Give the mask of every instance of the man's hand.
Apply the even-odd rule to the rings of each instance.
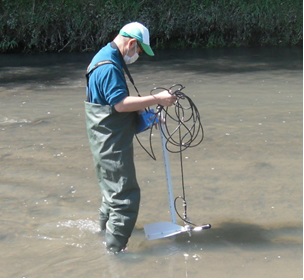
[[[169,91],[165,90],[163,91],[158,93],[154,95],[153,95],[156,99],[158,104],[164,107],[170,106],[173,105],[177,98],[176,96],[171,94]]]

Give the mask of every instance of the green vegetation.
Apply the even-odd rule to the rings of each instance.
[[[122,26],[131,21],[140,21],[150,29],[151,39],[154,48],[205,48],[251,46],[302,46],[303,24],[303,0],[140,0],[45,0],[0,0],[0,52],[48,52],[95,51],[114,37]]]

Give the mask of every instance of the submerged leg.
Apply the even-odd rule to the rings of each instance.
[[[107,247],[110,251],[117,252],[125,248],[127,244],[135,225],[138,215],[140,199],[140,190],[138,186],[133,189],[119,194],[116,194],[113,198],[113,203],[111,203],[111,207],[110,212],[109,219],[106,226],[106,241]]]
[[[102,199],[102,203],[101,206],[99,210],[100,216],[100,225],[101,231],[107,230],[106,229],[106,224],[109,218],[109,208],[106,204],[106,201],[103,195]]]
[[[120,165],[120,168],[115,167],[111,169],[108,164],[106,171],[101,167],[98,173],[102,174],[100,182],[100,186],[103,194],[102,205],[100,209],[100,217],[101,229],[106,231],[105,237],[107,249],[115,253],[123,250],[126,246],[133,230],[134,229],[138,214],[140,201],[140,189],[137,182],[135,174],[135,168],[132,160],[128,159],[128,162]],[[103,168],[107,162],[103,161]]]

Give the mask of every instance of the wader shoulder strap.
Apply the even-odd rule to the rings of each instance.
[[[135,85],[134,81],[131,75],[125,62],[115,42],[113,41],[112,40],[111,45],[112,47],[117,49],[122,61],[122,65],[124,70],[128,77],[130,81],[134,87],[138,95],[139,96],[140,96],[139,92],[136,86]]]
[[[93,66],[91,70],[86,73],[87,87],[87,102],[90,102],[91,98],[91,93],[89,89],[89,77],[92,72],[97,68],[102,65],[107,64],[114,64],[118,69],[119,67],[113,61],[109,60],[105,60],[97,63]],[[117,46],[113,40],[111,43],[111,46],[116,49],[117,49],[121,59],[123,68],[129,79],[136,91],[139,97],[141,96],[136,86],[135,85],[134,81],[123,58]]]
[[[101,61],[95,64],[90,71],[87,71],[86,75],[88,81],[88,76],[97,68],[102,65],[107,64],[115,64],[113,61],[109,60],[103,60],[105,61]],[[86,70],[89,70],[89,66],[88,69]]]
[[[89,78],[92,72],[97,68],[103,65],[108,64],[114,64],[117,68],[117,66],[113,61],[109,60],[103,60],[105,61],[101,61],[95,64],[89,72],[88,70],[86,74],[85,77],[86,75],[87,89],[87,97],[86,101],[89,102],[91,102],[91,93],[89,89]]]

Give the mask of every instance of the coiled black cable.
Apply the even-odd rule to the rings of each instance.
[[[188,220],[187,213],[187,206],[184,182],[184,173],[182,152],[189,148],[198,146],[204,140],[204,132],[200,117],[199,111],[189,96],[188,96],[182,91],[185,87],[180,84],[174,84],[169,88],[157,87],[151,90],[150,94],[155,94],[161,90],[165,90],[178,98],[173,106],[169,107],[157,106],[155,116],[155,120],[161,116],[163,116],[163,120],[158,121],[163,123],[159,126],[166,140],[165,148],[172,153],[179,153],[180,159],[181,178],[183,195],[175,198],[174,203],[175,210],[178,216],[187,224],[195,225]],[[140,144],[147,153],[155,160],[156,160],[152,145],[152,135],[153,125],[150,129],[150,135],[149,139],[150,145],[150,152],[144,147],[137,138]],[[183,216],[178,212],[176,204],[178,199],[182,199],[184,210]]]
[[[170,87],[171,88],[157,87],[151,90],[150,94],[152,95],[161,90],[165,90],[178,97],[173,107],[165,107],[158,105],[156,109],[154,122],[156,124],[162,110],[164,118],[162,121],[163,126],[159,126],[166,140],[166,149],[172,153],[179,153],[187,149],[198,145],[204,140],[204,132],[200,117],[199,111],[191,98],[181,91],[186,87],[180,84],[175,84]],[[152,142],[153,126],[151,126],[149,139],[150,151],[147,150],[141,143],[136,135],[137,140],[142,147],[152,159],[156,160],[156,158],[153,149]]]
[[[166,145],[167,150],[172,153],[179,153],[189,148],[194,147],[198,145],[203,141],[204,135],[203,127],[200,119],[200,115],[198,110],[191,98],[181,91],[186,87],[180,84],[175,84],[168,89],[160,88],[156,88],[151,91],[153,95],[153,91],[161,89],[166,90],[177,97],[175,104],[171,107],[164,107],[158,106],[158,112],[163,109],[164,120],[162,120],[164,125],[161,126],[162,132],[165,137],[167,142]]]

